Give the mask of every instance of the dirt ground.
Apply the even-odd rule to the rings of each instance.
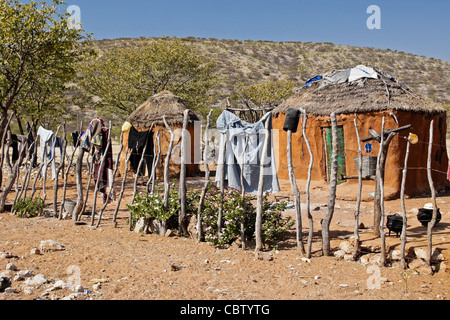
[[[0,272],[13,278],[21,270],[32,270],[34,275],[43,274],[48,283],[28,289],[24,281],[11,281],[16,293],[0,293],[0,300],[60,299],[74,293],[68,289],[48,291],[59,280],[73,284],[75,280],[86,291],[75,299],[109,300],[353,300],[447,300],[450,295],[449,251],[450,247],[450,194],[440,195],[437,201],[442,213],[442,220],[433,231],[433,247],[440,249],[446,260],[435,266],[434,275],[412,270],[404,271],[396,265],[384,267],[322,256],[321,245],[320,221],[327,213],[328,186],[313,183],[311,190],[311,201],[319,210],[313,211],[314,227],[313,257],[309,260],[303,257],[296,246],[295,237],[295,227],[287,233],[285,239],[265,248],[270,259],[255,259],[254,248],[251,244],[245,251],[235,245],[225,248],[218,248],[207,243],[199,243],[191,238],[176,235],[169,237],[131,232],[126,222],[129,213],[125,206],[129,202],[133,188],[133,181],[128,179],[116,227],[112,226],[112,216],[116,203],[109,205],[98,228],[90,227],[90,216],[86,215],[81,218],[85,225],[75,225],[72,220],[60,220],[50,217],[40,217],[29,219],[21,219],[7,212],[0,215],[0,252],[10,252],[12,257],[0,259]],[[331,247],[336,250],[343,241],[353,234],[355,202],[338,199],[331,227]],[[426,230],[416,218],[417,210],[432,200],[426,197],[406,200],[408,215],[407,248],[426,248]],[[366,227],[359,231],[364,244],[381,244],[380,239],[373,236],[373,202],[368,197],[361,205],[360,221]],[[65,250],[32,254],[31,249],[40,247],[40,241],[53,240],[63,245]],[[386,214],[401,212],[400,200],[385,201]],[[400,249],[400,239],[394,235],[386,236],[388,248]],[[76,200],[76,188],[72,174],[66,198]],[[288,181],[280,181],[283,191],[276,195],[290,197],[290,186]],[[52,209],[52,183],[47,183],[47,208]],[[202,186],[202,177],[188,179],[188,188]],[[305,238],[308,231],[308,218],[303,214],[303,233]],[[13,263],[19,271],[6,271],[7,263]],[[91,213],[92,193],[86,210]],[[304,191],[305,181],[298,181],[299,187]],[[369,187],[365,187],[364,193],[374,192]],[[294,216],[293,209],[284,214]],[[16,193],[11,192],[8,203]],[[306,200],[302,193],[302,204]],[[102,206],[99,199],[97,206]]]

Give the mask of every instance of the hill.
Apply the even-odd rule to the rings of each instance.
[[[286,79],[298,82],[300,87],[309,79],[319,74],[336,69],[343,69],[361,64],[368,65],[383,70],[425,97],[440,103],[448,104],[450,100],[450,62],[389,49],[385,50],[367,47],[354,47],[329,43],[253,41],[249,40],[223,40],[188,37],[180,39],[196,48],[203,54],[217,60],[218,72],[223,77],[223,84],[218,90],[221,98],[217,101],[216,106],[223,106],[225,97],[232,97],[235,85],[242,82],[256,82],[268,79]],[[137,46],[151,38],[122,38],[111,40],[97,40],[93,42],[94,47],[101,52],[117,47]]]

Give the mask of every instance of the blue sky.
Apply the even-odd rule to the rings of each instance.
[[[106,0],[66,0],[67,5],[77,5],[81,10],[81,20],[86,31],[93,33],[96,39],[112,39],[124,37],[157,37],[161,36],[214,38],[221,39],[321,42],[395,50],[450,61],[450,0],[409,1],[397,0],[228,0]],[[381,11],[381,29],[368,30],[366,22],[371,15],[365,12],[370,5],[377,5]]]

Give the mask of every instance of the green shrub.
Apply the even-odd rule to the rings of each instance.
[[[42,215],[45,205],[45,204],[42,198],[36,197],[33,199],[30,197],[22,199],[19,199],[17,203],[14,205],[13,210],[17,212],[18,217],[23,218],[31,218]]]

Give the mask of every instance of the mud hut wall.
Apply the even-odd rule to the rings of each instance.
[[[419,142],[410,149],[418,156],[410,157],[408,166],[409,170],[405,193],[411,197],[429,192],[429,187],[426,169],[427,163],[428,144],[423,142],[428,141],[430,121],[434,119],[435,126],[432,167],[433,171],[433,179],[438,190],[446,186],[446,175],[442,174],[448,170],[448,158],[445,144],[446,126],[446,119],[444,114],[433,115],[409,112],[387,110],[354,114],[342,114],[337,117],[338,125],[343,127],[345,151],[346,175],[358,175],[354,159],[358,157],[358,144],[354,124],[355,116],[357,121],[361,138],[369,137],[368,129],[373,129],[380,133],[383,115],[386,121],[386,129],[392,129],[409,124],[413,126],[411,131],[419,136]],[[309,114],[307,123],[306,134],[310,142],[314,156],[312,175],[312,181],[323,181],[327,179],[325,148],[323,138],[323,128],[331,126],[329,116],[318,116]],[[404,137],[408,135],[410,131],[406,130],[397,135],[391,143],[386,163],[385,180],[385,187],[391,195],[398,196],[400,192],[403,167],[406,150],[406,141]],[[307,179],[309,160],[309,154],[301,132],[301,124],[299,124],[299,130],[293,134],[293,155],[294,171],[297,179]],[[279,130],[279,143],[275,145],[275,154],[277,158],[279,178],[285,180],[289,179],[286,153],[287,133],[282,130],[285,119],[285,114],[281,113],[274,117],[273,123],[274,129]],[[370,155],[377,156],[379,149],[379,143],[374,140],[370,142],[373,146],[373,150]],[[346,181],[350,184],[358,184],[357,179]],[[364,181],[364,185],[374,185],[374,181]],[[391,112],[397,117],[399,124],[390,116]],[[362,144],[363,156],[367,155],[364,151],[364,143]]]
[[[163,179],[165,158],[166,159],[171,138],[170,133],[164,125],[155,125],[152,130],[154,138],[159,130],[161,147],[161,154],[159,163],[156,170],[157,179]],[[178,177],[180,172],[180,166],[178,161],[180,156],[182,124],[171,124],[171,127],[174,132],[175,137],[170,164],[169,176],[172,178]],[[190,145],[191,146],[190,151],[191,155],[190,159],[190,163],[186,165],[187,176],[195,176],[199,171],[199,165],[194,162],[195,156],[195,141],[194,136],[195,132],[194,125],[190,124],[188,130],[191,138]],[[120,175],[122,176],[125,171],[125,157],[128,146],[128,140],[129,130],[123,134],[123,147],[120,159]],[[137,127],[136,129],[140,132],[148,130],[150,128]],[[159,152],[157,148],[155,152]]]

